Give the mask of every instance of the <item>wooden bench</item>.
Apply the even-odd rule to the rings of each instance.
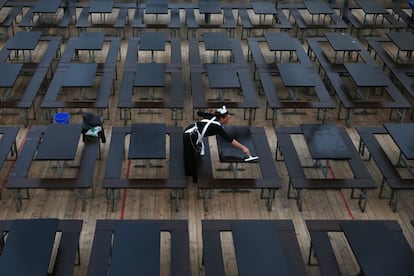
[[[58,223],[57,232],[60,238],[59,238],[52,274],[58,276],[72,275],[74,271],[74,264],[80,265],[80,249],[79,245],[80,235],[82,230],[83,220],[65,219],[60,219]],[[3,235],[2,240],[2,246],[4,243],[4,236],[9,233],[13,223],[13,220],[8,219],[6,220],[0,220],[0,232]]]
[[[403,24],[396,19],[393,14],[383,14],[383,21],[387,21],[380,24],[364,24],[359,21],[351,11],[350,11],[345,14],[345,18],[351,23],[351,35],[355,32],[356,32],[355,36],[359,37],[363,35],[362,31],[368,30],[369,32],[368,36],[372,36],[375,29],[381,29],[388,32],[401,30],[405,28],[404,24]]]
[[[15,32],[14,26],[17,24],[17,17],[22,11],[22,7],[18,6],[16,6],[12,8],[12,10],[7,14],[6,18],[3,21],[0,26],[0,28],[5,28],[6,30],[7,37],[10,36],[9,29],[11,29],[11,35],[14,36]]]
[[[126,36],[126,25],[127,25],[129,20],[128,15],[128,8],[120,8],[119,11],[117,18],[116,17],[115,21],[112,26],[116,31],[117,36],[121,36],[123,38],[127,37]]]
[[[24,126],[27,126],[30,120],[36,120],[36,114],[34,108],[34,103],[37,96],[42,89],[42,85],[48,82],[49,77],[48,74],[52,75],[53,63],[54,59],[59,52],[61,37],[57,36],[47,36],[41,38],[41,41],[46,41],[48,44],[39,63],[25,63],[20,71],[24,75],[28,75],[31,77],[29,82],[23,87],[23,92],[19,100],[15,99],[3,101],[0,102],[0,108],[9,109],[16,109],[23,120]],[[10,50],[7,50],[7,46],[0,51],[0,56],[5,58],[10,54]]]
[[[254,61],[254,75],[258,81],[259,90],[266,96],[266,106],[265,119],[271,119],[274,125],[276,121],[278,111],[282,109],[317,109],[317,119],[324,122],[326,118],[328,110],[335,108],[335,104],[332,100],[324,84],[320,78],[317,72],[310,72],[310,75],[315,79],[315,93],[318,99],[306,101],[282,101],[278,95],[277,88],[275,84],[274,78],[279,75],[277,68],[274,64],[267,64],[264,56],[262,53],[260,43],[266,42],[261,38],[249,38],[248,40],[249,52],[248,57],[252,57]],[[301,64],[308,64],[311,69],[313,65],[300,44],[298,42],[298,48],[294,51]],[[269,108],[273,112],[270,118],[269,116]],[[322,111],[322,116],[319,115]]]
[[[179,199],[183,197],[183,192],[186,187],[186,177],[184,171],[183,162],[180,162],[183,150],[182,137],[182,128],[178,127],[167,127],[166,134],[168,134],[170,138],[169,171],[168,177],[164,178],[123,178],[122,173],[122,164],[125,157],[125,136],[131,132],[131,127],[114,127],[112,130],[111,140],[103,183],[103,188],[107,190],[107,197],[111,205],[112,212],[114,211],[115,205],[116,195],[115,191],[121,189],[169,189],[171,197],[175,204],[175,209],[178,213],[179,205]]]
[[[414,17],[409,15],[405,10],[401,9],[396,12],[396,13],[399,19],[402,19],[404,21],[408,28],[408,31],[413,29],[414,27]],[[414,11],[412,11],[413,12],[414,14]]]
[[[353,115],[360,114],[355,110],[359,109],[365,111],[368,109],[389,109],[389,119],[393,120],[394,113],[397,115],[396,120],[399,121],[403,121],[406,112],[411,106],[405,98],[398,90],[393,84],[392,92],[388,89],[387,93],[391,96],[391,101],[368,102],[360,101],[354,101],[349,92],[346,86],[339,75],[335,73],[327,73],[326,76],[329,81],[331,86],[340,100],[337,116],[337,120],[344,120],[347,125],[351,125]],[[345,116],[342,116],[342,107],[346,109]],[[363,111],[361,114],[365,114]]]
[[[331,241],[329,234],[331,232],[335,233],[343,231],[340,225],[343,222],[347,222],[347,220],[305,220],[306,226],[311,238],[311,242],[308,259],[308,265],[319,265],[321,276],[338,276],[343,275],[340,269]],[[384,221],[396,237],[400,238],[402,233],[401,229],[397,221]],[[317,263],[312,263],[313,256],[317,258]]]
[[[16,161],[15,165],[6,184],[6,188],[14,190],[14,195],[17,211],[20,211],[22,206],[22,199],[29,199],[29,189],[66,189],[75,190],[82,202],[82,211],[84,211],[86,207],[86,200],[87,196],[85,192],[86,189],[93,189],[93,185],[95,165],[99,150],[100,143],[96,141],[92,142],[88,142],[84,144],[80,161],[77,177],[71,178],[30,178],[28,175],[34,157],[36,153],[38,144],[46,127],[44,126],[33,126],[30,131],[26,139],[22,150],[19,157]],[[21,190],[26,189],[26,197],[22,195]]]
[[[266,205],[268,212],[272,211],[272,203],[275,197],[275,193],[277,189],[281,188],[279,176],[272,157],[264,129],[260,127],[250,127],[257,155],[259,156],[258,164],[260,167],[262,178],[243,178],[227,179],[213,178],[213,171],[210,153],[207,149],[205,154],[205,155],[201,157],[198,166],[199,175],[198,192],[198,198],[203,198],[205,211],[208,211],[208,202],[211,197],[211,190],[216,189],[261,189],[261,199],[266,200]],[[205,148],[209,148],[207,139],[205,142]]]
[[[292,134],[303,134],[301,127],[276,127],[275,132],[277,136],[277,141],[276,160],[282,160],[278,158],[279,150],[282,155],[289,174],[289,178],[287,198],[296,200],[299,211],[302,211],[303,196],[302,191],[305,189],[315,190],[338,189],[351,189],[351,199],[358,199],[358,204],[361,211],[364,213],[368,199],[368,190],[377,188],[377,186],[371,177],[358,153],[354,147],[352,141],[347,134],[345,128],[337,128],[344,142],[350,150],[351,159],[347,161],[353,173],[353,178],[307,178],[305,174],[304,169],[291,137]],[[355,190],[360,190],[360,194],[355,196]],[[296,195],[292,195],[292,190],[296,190]]]
[[[262,30],[261,34],[258,35],[262,37],[265,30],[273,31],[276,29],[280,31],[287,31],[291,29],[292,25],[289,20],[285,15],[282,9],[277,9],[278,14],[274,16],[275,21],[271,24],[254,24],[250,18],[249,13],[250,8],[244,7],[238,7],[238,15],[237,24],[242,26],[241,39],[246,39],[252,36],[252,31],[257,30]]]
[[[414,190],[414,179],[410,178],[402,178],[392,161],[389,158],[375,136],[379,134],[385,135],[389,133],[382,127],[357,127],[356,129],[360,137],[359,150],[360,154],[364,157],[365,147],[369,151],[368,160],[372,157],[380,171],[382,175],[381,185],[380,187],[379,198],[385,199],[389,199],[389,204],[392,210],[396,213],[401,190]],[[391,190],[390,196],[385,195],[385,184],[387,184]]]

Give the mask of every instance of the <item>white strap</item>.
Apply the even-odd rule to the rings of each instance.
[[[206,123],[203,128],[201,134],[198,132],[198,138],[196,143],[199,144],[201,144],[201,148],[200,155],[204,155],[205,153],[205,148],[203,140],[205,134],[210,124],[213,123],[217,125],[221,125],[219,122],[215,121],[216,117],[214,117],[210,119],[204,119],[200,121],[202,122],[206,122]],[[198,129],[196,130],[198,131]]]

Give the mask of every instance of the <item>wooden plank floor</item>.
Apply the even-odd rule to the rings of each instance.
[[[102,146],[103,159],[97,161],[94,195],[93,199],[88,199],[86,211],[81,212],[81,202],[73,191],[32,190],[30,200],[24,200],[22,211],[17,213],[12,193],[4,188],[14,162],[8,160],[0,175],[2,191],[0,219],[33,218],[45,218],[80,219],[84,221],[81,237],[81,265],[75,268],[75,275],[86,275],[96,219],[185,219],[189,221],[192,275],[204,275],[201,263],[202,254],[201,219],[293,219],[305,263],[307,259],[310,242],[305,223],[305,219],[395,219],[399,221],[411,246],[414,247],[414,229],[409,222],[414,216],[414,192],[404,192],[401,197],[398,212],[392,213],[387,201],[378,199],[378,189],[369,193],[369,199],[365,214],[361,213],[356,202],[350,199],[350,191],[305,191],[303,212],[299,212],[295,201],[286,199],[287,191],[288,174],[283,162],[276,162],[283,182],[283,188],[277,191],[272,211],[268,212],[257,190],[246,193],[226,193],[214,192],[209,207],[209,212],[205,212],[202,200],[197,199],[197,187],[188,179],[188,187],[178,213],[172,207],[168,191],[160,190],[122,190],[114,212],[110,209],[102,185],[106,158],[111,137],[111,127],[123,125],[116,107],[117,95],[110,99],[110,119],[104,122],[108,142]],[[193,122],[188,67],[189,69],[187,41],[182,40],[182,50],[185,85],[185,101],[184,118],[177,125],[184,127]],[[30,123],[25,129],[19,117],[0,114],[0,124],[21,125],[17,143],[20,149],[32,124],[47,124],[44,111],[38,108],[41,96],[36,101],[38,119]],[[357,147],[359,139],[354,126],[380,125],[388,121],[388,112],[379,111],[377,115],[355,116],[352,127],[346,128]],[[358,271],[358,266],[344,243],[335,243],[335,248],[344,275],[355,275]],[[264,96],[259,96],[260,105],[253,126],[264,126],[273,154],[275,151],[277,139],[270,121],[264,120],[266,103]],[[316,112],[306,110],[307,115],[292,115],[278,114],[277,126],[296,126],[302,123],[315,123]],[[170,125],[175,124],[171,120],[169,111],[164,110],[162,114],[144,115],[133,112],[133,122],[164,122]],[[228,275],[237,275],[231,243],[231,237],[224,235],[223,240]],[[376,182],[380,183],[381,176],[373,161],[365,163]],[[32,172],[41,175],[48,173],[50,164],[37,162]],[[242,112],[231,110],[234,114],[230,122],[235,125],[246,125]],[[327,122],[344,127],[343,121],[336,120],[336,110],[330,112]],[[121,76],[127,44],[126,39],[122,43],[122,58],[118,65],[119,75]],[[143,174],[142,170],[135,168],[130,164],[125,164],[125,174]],[[163,264],[162,275],[168,275],[168,252],[163,250]],[[349,168],[338,166],[333,168],[337,177],[349,173]],[[153,168],[149,173],[150,177],[166,174],[165,170]],[[397,150],[386,138],[383,143],[389,146],[390,154],[397,155]],[[308,266],[310,275],[319,275],[319,269],[314,266]],[[298,139],[298,145],[303,151],[303,158],[307,158],[307,153],[302,141]],[[156,53],[156,60],[160,62],[168,57],[161,53]],[[71,116],[71,122],[81,122],[80,116]],[[246,174],[257,174],[254,168],[248,168]],[[247,42],[242,40],[245,56],[247,53]],[[163,240],[163,249],[168,243],[168,239]],[[121,77],[115,86],[119,89]],[[344,238],[340,236],[334,236],[335,240]],[[220,166],[215,158],[215,167]],[[317,171],[310,171],[309,174],[317,174]],[[127,29],[127,34],[131,35],[131,30]],[[205,56],[211,60],[213,56]],[[4,44],[4,38],[0,43]]]

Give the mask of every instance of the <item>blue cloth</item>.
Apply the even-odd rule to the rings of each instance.
[[[414,11],[414,0],[408,0],[408,3],[412,10]]]

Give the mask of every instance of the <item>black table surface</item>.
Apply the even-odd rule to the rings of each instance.
[[[78,39],[76,43],[75,49],[82,50],[98,50],[102,49],[104,43],[105,37],[105,33],[103,32],[81,32]]]
[[[145,3],[145,13],[148,14],[168,14],[168,2],[165,0],[150,0]]]
[[[2,73],[0,75],[0,87],[12,87],[14,84],[23,66],[23,64],[19,63],[0,63],[0,69]]]
[[[220,5],[220,1],[216,0],[200,0],[199,2],[198,0],[198,5],[199,13],[202,14],[221,14],[222,12],[221,6]]]
[[[137,63],[136,68],[134,82],[134,87],[163,87],[165,84],[165,69],[166,65],[163,63]]]
[[[158,223],[139,221],[119,221],[115,228],[114,238],[110,264],[111,262],[109,276],[140,275],[160,275],[160,227]]]
[[[282,243],[281,238],[278,234],[278,224],[274,221],[238,221],[231,224],[235,250],[238,271],[240,275],[291,275],[289,272],[289,265],[285,251]]]
[[[379,67],[376,67],[370,64],[360,63],[345,63],[344,65],[348,72],[351,76],[355,84],[359,87],[385,87],[389,85],[389,81],[388,78]]]
[[[358,45],[356,38],[353,37],[348,33],[332,32],[328,32],[324,35],[334,51],[361,51],[360,47]]]
[[[61,0],[39,0],[35,6],[33,10],[33,12],[38,13],[55,13],[58,9],[61,3]]]
[[[410,32],[387,32],[386,34],[400,50],[405,51],[414,51],[414,34]]]
[[[305,65],[300,63],[278,63],[277,66],[282,80],[285,87],[315,87],[315,81],[309,73],[309,71]]]
[[[278,13],[275,7],[275,4],[271,1],[252,1],[251,4],[253,9],[256,14],[270,14],[275,15]]]
[[[338,131],[337,127],[335,125],[327,124],[302,124],[301,126],[304,136],[306,142],[311,155],[313,159],[318,160],[324,159],[337,160],[344,160],[352,158],[350,152]]]
[[[385,14],[389,12],[380,4],[377,1],[373,0],[356,0],[356,2],[361,9],[367,14]]]
[[[413,145],[414,137],[414,123],[384,123],[384,127],[390,135],[401,151],[407,159],[414,159],[414,143]]]
[[[10,38],[7,42],[7,49],[12,50],[31,50],[35,49],[42,34],[42,32],[40,31],[33,31],[25,32],[21,31],[23,32],[16,32],[14,36]]]
[[[341,226],[354,254],[356,257],[364,275],[369,276],[383,276],[394,275],[405,276],[414,275],[414,255],[408,243],[395,239],[391,232],[384,222],[372,221],[366,221],[360,222],[351,221],[342,223]]]
[[[166,38],[166,36],[164,32],[142,32],[140,36],[139,49],[140,50],[146,50],[161,51],[165,50]]]
[[[111,13],[114,5],[114,1],[112,0],[95,0],[90,3],[89,12],[92,13]]]
[[[65,73],[65,76],[62,83],[62,87],[91,87],[94,85],[94,81],[96,76],[97,66],[99,66],[95,63],[70,63]]]
[[[298,41],[290,36],[287,32],[264,32],[264,36],[266,40],[269,49],[273,51],[292,51],[297,49],[297,43]]]
[[[303,2],[310,14],[332,14],[333,12],[333,11],[326,2],[319,0],[308,0]]]
[[[43,138],[38,148],[38,152],[35,158],[37,160],[74,160],[78,146],[80,136],[82,128],[82,124],[49,124],[46,128]]]
[[[209,88],[216,89],[236,88],[240,88],[240,84],[238,75],[235,67],[231,64],[206,64],[207,74],[209,84]]]
[[[231,40],[226,32],[204,32],[203,35],[205,47],[206,50],[232,50]]]
[[[35,219],[31,220],[13,220],[9,233],[0,258],[0,275],[12,275],[16,276],[39,275],[48,275],[48,269],[55,239],[56,232],[58,227],[58,219]]]
[[[248,157],[239,149],[232,146],[229,142],[225,140],[220,136],[216,136],[219,158],[220,162],[229,162],[233,163],[240,162],[244,162],[244,159]],[[235,138],[238,141],[248,147],[252,156],[256,156],[257,155],[255,146],[250,129],[250,127],[246,126],[224,126],[225,130],[230,136]]]
[[[129,147],[128,156],[129,159],[166,159],[166,125],[161,123],[143,123],[141,124],[133,124],[131,128],[132,128]]]

